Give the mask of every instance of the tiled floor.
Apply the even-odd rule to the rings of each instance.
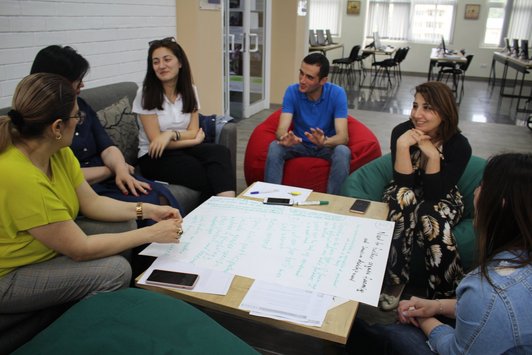
[[[507,98],[501,98],[499,94],[500,90],[500,83],[490,87],[485,79],[470,79],[466,77],[463,95],[459,106],[460,112],[460,120],[465,121],[495,123],[517,125],[524,125],[527,115],[523,113],[515,114],[517,99]],[[410,111],[415,86],[426,81],[426,76],[415,75],[403,75],[401,80],[392,79],[394,85],[386,89],[373,89],[369,88],[371,76],[367,75],[360,86],[360,76],[357,72],[355,81],[348,85],[343,85],[348,95],[348,105],[350,109],[374,111],[407,115]],[[523,93],[530,96],[531,87],[530,82],[524,86]],[[505,92],[512,93],[512,86],[507,86]],[[523,108],[526,100],[521,100],[519,107]],[[532,103],[528,102],[528,108],[532,110]],[[519,88],[514,88],[516,94]],[[447,83],[451,85],[452,79]],[[379,86],[387,83],[381,82]],[[346,84],[344,79],[341,84]]]

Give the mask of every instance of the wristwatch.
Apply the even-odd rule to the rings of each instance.
[[[142,220],[143,218],[143,207],[142,202],[137,202],[136,207],[135,209],[136,213],[137,220]]]

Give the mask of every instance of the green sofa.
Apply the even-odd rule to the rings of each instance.
[[[462,221],[455,226],[452,230],[457,241],[459,251],[465,271],[473,267],[474,261],[475,235],[472,224],[473,216],[473,195],[475,188],[480,184],[486,162],[483,158],[472,156],[468,164],[464,173],[458,183],[458,187],[464,197],[464,215]],[[391,181],[393,172],[392,168],[391,155],[387,154],[374,160],[360,168],[353,173],[347,178],[342,187],[341,194],[346,196],[377,201],[381,201],[385,186]]]
[[[32,354],[166,354],[258,354],[258,352],[199,310],[184,302],[165,295],[139,289],[130,288],[108,293],[101,293],[77,303],[47,328],[13,353],[17,355]]]

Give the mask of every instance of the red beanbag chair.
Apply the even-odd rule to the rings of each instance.
[[[265,163],[269,145],[276,138],[275,134],[281,113],[280,109],[273,113],[263,122],[256,127],[250,137],[246,148],[244,164],[245,179],[248,186],[257,181],[264,181],[264,175]],[[330,163],[324,159],[308,157],[302,157],[286,160],[283,178],[283,184],[311,189],[318,192],[326,192]],[[349,115],[348,120],[349,147],[351,151],[350,173],[374,159],[382,156],[380,145],[376,137],[364,124]]]

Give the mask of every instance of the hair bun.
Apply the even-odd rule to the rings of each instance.
[[[11,109],[7,114],[10,118],[13,123],[18,127],[23,127],[25,124],[23,117],[18,111]]]

